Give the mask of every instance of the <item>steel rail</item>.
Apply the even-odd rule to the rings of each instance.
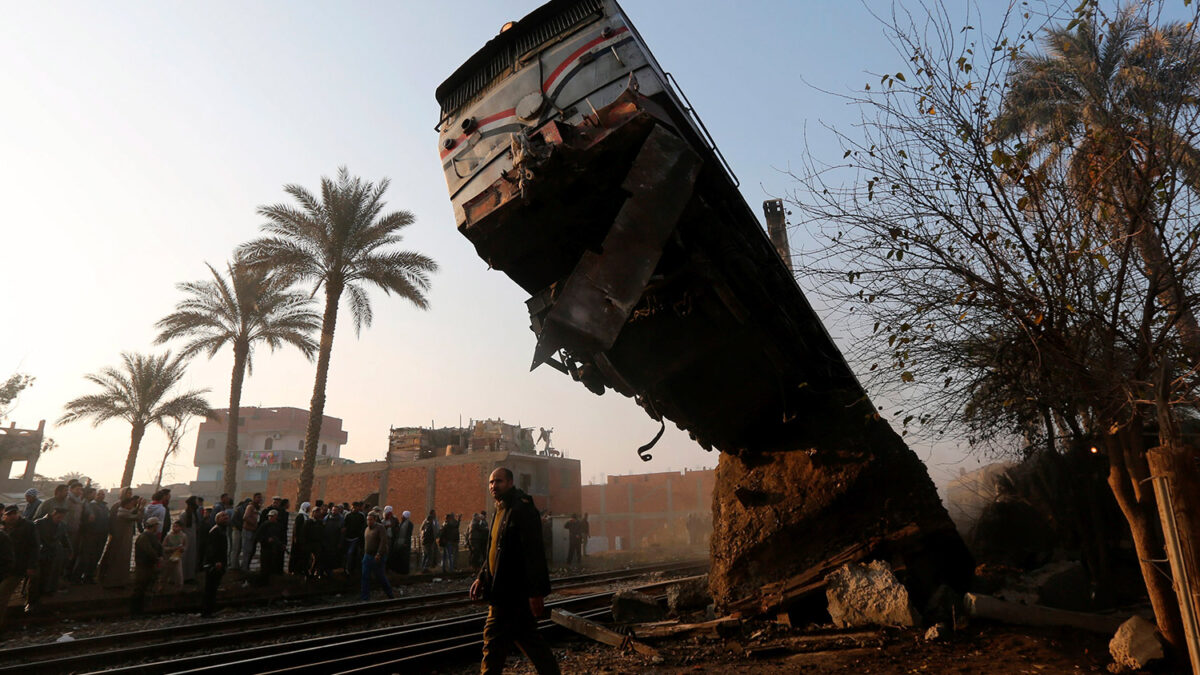
[[[393,620],[424,612],[445,610],[472,604],[459,590],[363,603],[353,603],[291,611],[268,616],[258,615],[84,638],[64,643],[48,643],[0,650],[0,672],[30,672],[31,667],[43,672],[76,672],[97,667],[104,663],[127,662],[163,654],[240,644],[256,639],[266,626],[271,629],[287,627],[294,633],[310,630],[320,633],[327,630],[326,621],[350,613],[356,622],[373,619]],[[652,572],[697,570],[705,565],[696,563],[682,564],[676,563],[566,577],[556,581],[555,588],[560,590],[639,577]],[[111,648],[115,642],[131,642],[143,643],[128,647]],[[396,630],[397,626],[389,626],[376,631]],[[669,580],[658,584],[674,583],[679,580]],[[65,655],[64,652],[84,652]]]
[[[264,672],[259,675],[310,674],[336,673],[344,675],[379,672],[398,672],[411,673],[421,665],[433,662],[443,662],[448,658],[460,659],[469,656],[477,658],[481,656],[483,642],[481,638],[483,624],[480,620],[469,630],[465,630],[455,636],[413,645],[400,645],[357,654],[339,659],[330,659],[290,668],[282,668]],[[574,612],[580,617],[595,619],[610,614],[611,609],[607,606]],[[538,630],[547,633],[562,628],[548,619],[538,621]]]
[[[207,673],[214,672],[261,673],[275,670],[304,669],[319,661],[346,661],[387,639],[420,640],[397,648],[405,650],[428,648],[429,642],[450,639],[464,639],[468,635],[479,635],[487,613],[475,613],[467,615],[398,626],[391,626],[309,638],[299,642],[283,642],[243,647],[215,654],[200,654],[149,663],[132,663],[112,668],[85,672],[117,674],[132,673],[151,675],[162,673]],[[548,602],[546,607],[593,607],[598,604],[607,604],[614,592],[610,591]]]

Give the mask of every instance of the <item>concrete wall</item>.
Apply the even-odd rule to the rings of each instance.
[[[238,428],[238,446],[242,456],[238,466],[239,491],[241,482],[256,482],[267,477],[267,467],[246,467],[247,454],[253,452],[280,452],[279,464],[303,457],[302,444],[307,432],[308,410],[286,407],[267,408],[250,406],[240,408],[241,423]],[[224,470],[224,455],[228,424],[227,409],[218,409],[219,419],[209,418],[199,425],[193,463],[198,469],[197,482],[221,483]],[[339,418],[324,416],[317,458],[337,458],[348,437]]]

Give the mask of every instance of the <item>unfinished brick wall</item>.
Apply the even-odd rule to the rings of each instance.
[[[400,467],[391,469],[388,476],[387,496],[384,501],[385,505],[392,505],[394,509],[400,512],[407,510],[412,513],[414,520],[419,521],[423,519],[429,508],[427,501],[427,469],[423,467]]]
[[[324,500],[339,503],[352,503],[356,501],[362,501],[370,495],[378,492],[383,473],[380,469],[367,471],[342,473],[325,476],[321,492],[314,490],[314,494],[323,494]]]
[[[434,507],[440,519],[448,512],[468,514],[488,509],[487,479],[491,472],[491,466],[482,464],[461,464],[463,465],[442,466],[437,468],[435,479],[435,492]]]
[[[582,493],[580,481],[580,465],[576,463],[551,470],[550,483],[550,493],[544,505],[539,505],[540,509],[548,508],[555,514],[580,513],[586,509],[582,509]]]
[[[610,476],[605,484],[581,486],[581,510],[589,514],[591,536],[608,537],[610,550],[615,548],[619,536],[623,548],[639,547],[649,539],[659,543],[675,543],[687,540],[686,523],[690,514],[706,517],[710,510],[715,478],[715,470],[692,471]]]

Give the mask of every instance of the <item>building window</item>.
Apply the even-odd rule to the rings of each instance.
[[[207,449],[211,449],[215,447],[215,438],[211,438],[207,440],[206,447]]]
[[[520,487],[522,491],[529,492],[532,484],[532,475],[525,473],[519,474],[519,481]]]
[[[327,452],[327,444],[322,444],[321,447],[321,454],[326,456]]]
[[[264,446],[264,450],[273,450],[273,439],[269,437],[265,439]]]
[[[301,440],[297,442],[297,450],[299,451],[303,451],[304,449],[304,442],[305,441]]]

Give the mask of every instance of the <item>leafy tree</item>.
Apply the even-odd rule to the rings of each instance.
[[[340,301],[345,294],[352,313],[356,334],[372,323],[373,315],[367,292],[372,285],[424,309],[429,305],[424,293],[429,287],[429,275],[437,270],[436,262],[423,254],[391,248],[401,241],[400,231],[415,221],[407,210],[383,214],[383,196],[390,183],[386,178],[376,184],[350,175],[345,167],[340,167],[336,179],[322,178],[319,198],[300,185],[289,184],[283,188],[300,206],[282,204],[260,207],[259,213],[269,221],[261,229],[268,235],[247,243],[239,249],[247,260],[315,284],[313,294],[324,287],[325,302],[313,395],[310,407],[299,490],[299,501],[309,501],[324,409],[329,366]]]
[[[1187,490],[1185,470],[1173,475],[1156,470],[1144,441],[1147,422],[1158,418],[1159,443],[1173,453],[1182,448],[1173,420],[1179,407],[1196,405],[1199,382],[1187,351],[1186,317],[1200,301],[1190,288],[1200,247],[1194,224],[1200,215],[1200,199],[1192,181],[1191,153],[1177,142],[1200,134],[1200,114],[1189,95],[1172,93],[1124,110],[1121,129],[1154,129],[1126,135],[1125,155],[1095,159],[1117,140],[1099,134],[1092,112],[1055,112],[1063,126],[1080,125],[1081,135],[1028,134],[1006,129],[1015,117],[1035,118],[1037,110],[1059,99],[1046,90],[1019,97],[1029,45],[1039,28],[1026,24],[981,43],[969,27],[953,29],[942,13],[923,26],[891,23],[892,39],[910,65],[902,72],[880,76],[880,86],[849,98],[864,112],[855,134],[837,133],[846,150],[840,166],[809,159],[794,200],[806,223],[827,233],[826,246],[810,253],[807,269],[855,327],[872,326],[873,339],[854,342],[852,354],[869,367],[867,378],[872,387],[901,401],[897,422],[952,435],[964,428],[971,443],[1006,442],[1015,437],[1070,438],[1062,452],[1080,451],[1094,438],[1109,460],[1108,484],[1128,523],[1160,629],[1170,643],[1182,647],[1181,599],[1153,561],[1164,557],[1155,497],[1146,478],[1173,480],[1183,538],[1194,532],[1196,490]],[[1120,39],[1138,44],[1138,30],[1151,37],[1119,77],[1191,87],[1179,73],[1192,72],[1199,51],[1189,45],[1161,54],[1163,40],[1153,38],[1148,4],[1137,22],[1122,10]],[[1045,35],[1091,29],[1096,8],[1085,2],[1067,29],[1050,28]],[[1136,143],[1157,144],[1156,148],[1131,150]],[[1167,43],[1184,41],[1170,28]],[[1152,244],[1162,244],[1157,268]],[[1020,104],[1035,110],[1012,112]]]
[[[285,345],[293,345],[310,359],[318,347],[310,334],[320,326],[319,318],[308,295],[290,290],[291,280],[288,276],[260,267],[249,265],[237,258],[227,265],[227,276],[208,265],[212,278],[204,281],[181,283],[177,287],[188,296],[178,304],[175,311],[156,324],[160,332],[155,342],[161,343],[176,339],[188,340],[180,355],[188,356],[204,351],[211,358],[226,345],[232,346],[234,360],[231,377],[227,434],[224,463],[224,492],[236,495],[238,465],[240,457],[237,439],[241,396],[245,375],[252,372],[254,347],[262,343],[273,351]]]
[[[131,424],[130,446],[120,485],[127,486],[132,485],[134,469],[140,444],[148,427],[155,425],[165,429],[168,419],[176,419],[189,415],[211,416],[212,410],[202,396],[208,389],[194,390],[176,394],[172,391],[185,375],[185,359],[183,355],[172,357],[171,352],[155,355],[123,352],[121,368],[107,367],[94,374],[85,375],[85,379],[100,387],[100,392],[79,397],[66,404],[64,413],[57,422],[62,425],[89,418],[94,427],[112,419],[121,419]]]

